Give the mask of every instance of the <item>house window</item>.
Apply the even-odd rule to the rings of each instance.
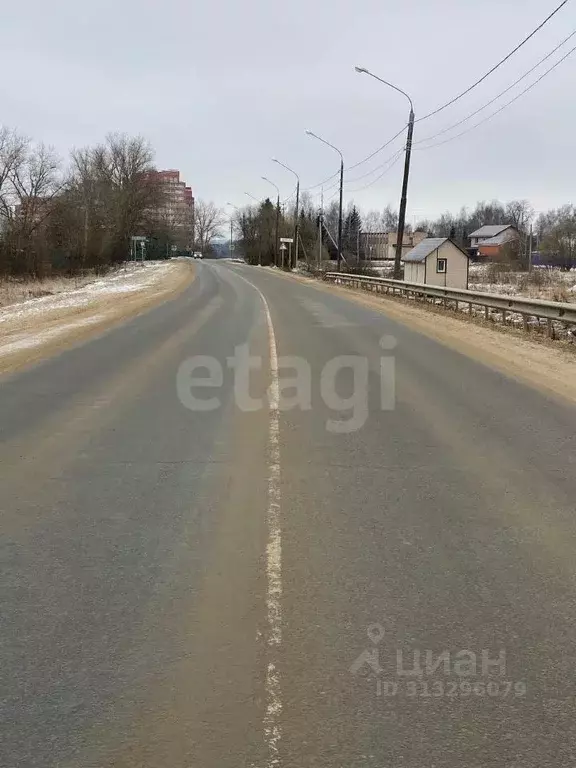
[[[447,269],[447,259],[445,258],[438,258],[437,260],[436,271],[438,273],[446,273]]]

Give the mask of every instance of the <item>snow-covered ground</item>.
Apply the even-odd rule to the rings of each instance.
[[[531,298],[567,302],[576,302],[576,270],[563,271],[555,268],[535,267],[530,273],[524,272],[499,272],[496,265],[485,265],[471,264],[469,275],[469,289],[479,291],[512,296],[516,295]]]
[[[510,296],[524,296],[528,298],[567,302],[576,302],[576,270],[564,271],[556,268],[540,267],[534,267],[531,272],[509,272],[495,264],[479,264],[471,263],[469,273],[469,289],[479,291]],[[388,278],[393,278],[394,265],[393,261],[372,261],[361,264],[373,275]],[[336,271],[336,262],[325,262],[325,271]]]
[[[85,327],[100,324],[118,304],[118,300],[142,292],[163,280],[175,267],[174,262],[163,261],[129,265],[100,278],[96,278],[78,288],[74,280],[60,280],[57,284],[58,293],[9,304],[0,309],[0,358],[20,351],[33,349]]]
[[[96,298],[120,293],[124,294],[139,291],[156,281],[165,272],[172,268],[171,262],[145,262],[141,264],[131,264],[102,278],[97,278],[79,288],[75,287],[74,281],[70,279],[68,287],[62,282],[60,290],[54,294],[10,304],[0,309],[0,334],[2,324],[18,318],[27,319],[39,314],[43,314],[64,309],[81,308],[94,302]]]

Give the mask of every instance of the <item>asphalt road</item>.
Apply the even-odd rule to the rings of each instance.
[[[0,650],[0,766],[56,768],[369,768],[572,768],[576,762],[575,664],[576,660],[576,411],[351,300],[258,268],[204,262],[186,293],[120,328],[11,378],[0,379],[1,639]],[[241,364],[245,344],[253,357],[249,391]],[[279,410],[275,409],[275,383],[280,387]]]

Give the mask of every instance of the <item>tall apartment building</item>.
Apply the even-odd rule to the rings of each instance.
[[[158,215],[168,226],[177,240],[180,247],[192,249],[194,209],[194,199],[192,189],[184,181],[180,180],[180,171],[173,169],[157,171],[157,176],[163,191],[164,202],[158,211]]]

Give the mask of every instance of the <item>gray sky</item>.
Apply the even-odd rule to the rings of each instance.
[[[407,103],[402,96],[353,70],[356,63],[401,86],[413,96],[417,118],[465,88],[521,39],[558,4],[557,0],[380,0],[292,0],[281,5],[267,0],[154,0],[105,0],[86,4],[71,0],[31,0],[14,4],[5,0],[2,12],[2,121],[66,153],[70,147],[98,142],[109,130],[143,134],[154,144],[158,166],[179,168],[197,197],[245,205],[245,190],[258,197],[274,191],[259,177],[269,175],[289,197],[293,178],[269,160],[274,155],[301,173],[303,188],[315,184],[338,169],[338,155],[303,134],[307,127],[341,147],[348,165],[359,161],[394,134],[407,120]],[[574,201],[575,74],[576,52],[528,94],[478,130],[435,149],[414,152],[408,215],[427,218],[484,199],[529,198],[537,210]],[[476,109],[526,71],[576,27],[576,0],[571,2],[509,62],[457,105],[416,126],[415,140],[434,133]],[[353,191],[374,180],[377,173],[347,184],[344,196],[366,209],[398,204],[402,165],[400,161],[382,179],[363,191]],[[372,170],[403,145],[401,140],[347,175],[352,180]],[[576,44],[576,37],[501,101],[508,100]],[[498,106],[500,102],[478,116],[476,122]]]

